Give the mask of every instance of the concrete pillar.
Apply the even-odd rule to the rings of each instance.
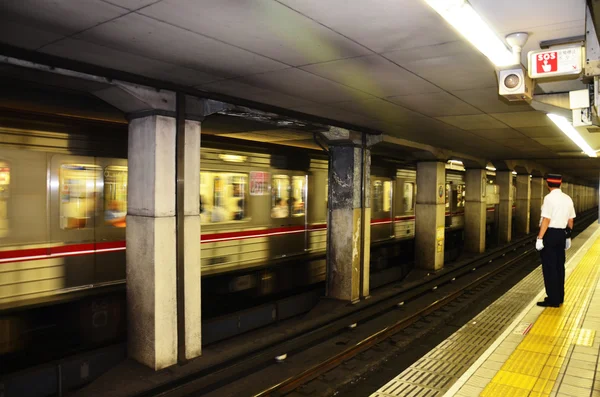
[[[512,237],[512,208],[513,202],[511,193],[513,176],[512,171],[498,171],[496,174],[496,180],[500,190],[500,194],[499,213],[498,218],[499,222],[498,227],[498,232],[500,243],[507,243],[511,241]]]
[[[445,208],[445,163],[439,162],[419,162],[417,166],[417,197],[415,213],[416,218],[415,233],[415,264],[420,268],[436,270],[443,267],[444,259]]]
[[[586,191],[586,210],[590,209],[591,208],[590,199],[591,198],[590,189],[588,186],[585,187]]]
[[[179,361],[192,359],[201,355],[201,249],[200,245],[201,231],[201,223],[199,207],[200,187],[200,162],[201,122],[194,120],[185,120],[184,135],[178,139],[184,153],[184,161],[180,162],[179,169],[182,174],[177,183],[183,183],[183,228],[182,232],[183,238],[180,242],[179,253],[183,259],[183,267],[184,271],[180,294],[183,295],[184,309],[184,323],[183,328],[179,327],[179,335],[183,334],[184,342],[183,349],[180,343]]]
[[[527,174],[519,174],[516,178],[517,185],[516,194],[516,209],[517,213],[516,220],[516,233],[520,235],[528,234],[530,229],[530,199],[531,195],[530,186],[530,176]]]
[[[341,129],[336,129],[322,133],[330,145],[329,154],[331,158],[328,199],[329,203],[329,237],[327,241],[327,297],[353,302],[369,295],[370,245],[370,221],[371,217],[370,198],[370,146],[382,140],[380,136],[363,136],[357,132]]]
[[[543,202],[544,193],[545,187],[545,180],[541,177],[532,177],[530,187],[531,191],[530,202],[530,232],[538,232],[541,218],[541,209]]]
[[[465,238],[464,247],[467,252],[481,253],[485,251],[486,238],[486,196],[485,198],[487,178],[485,169],[467,169],[465,182],[467,187],[466,191],[465,208]]]
[[[561,188],[562,191],[568,195],[570,196],[575,205],[574,190],[574,186],[572,183],[568,183],[564,186],[566,187]]]
[[[169,91],[115,81],[109,86],[93,93],[129,115],[128,170],[128,207],[126,236],[127,244],[126,258],[128,321],[128,353],[130,357],[156,370],[197,357],[201,354],[201,279],[199,195],[200,183],[200,133],[201,121],[205,116],[221,111],[230,105],[218,101],[201,99]]]
[[[126,257],[128,321],[128,353],[134,359],[156,370],[176,364],[178,355],[177,334],[176,251],[175,154],[176,146],[176,118],[152,115],[130,121],[128,147],[128,208],[126,238],[127,244]]]

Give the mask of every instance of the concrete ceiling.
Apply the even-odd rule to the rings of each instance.
[[[549,122],[544,115],[523,102],[509,103],[497,95],[497,82],[492,64],[460,36],[421,0],[373,0],[366,2],[339,0],[203,0],[49,0],[0,1],[0,42],[30,50],[159,79],[212,92],[221,93],[382,131],[391,136],[491,159],[516,158],[542,160],[550,167],[566,167],[565,157],[581,158],[595,172],[578,167],[569,170],[576,175],[597,180],[598,161],[583,158],[580,150]],[[523,52],[522,62],[526,64],[526,51],[539,49],[539,41],[582,35],[585,29],[585,0],[470,0],[473,6],[501,36],[518,30],[530,32],[530,38]],[[552,92],[584,88],[579,79],[538,84],[538,92]],[[595,149],[600,147],[600,134],[590,134],[585,137]],[[255,132],[257,139],[267,138],[268,132]]]

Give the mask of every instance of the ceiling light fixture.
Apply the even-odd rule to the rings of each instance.
[[[597,157],[597,153],[589,146],[572,125],[565,117],[554,114],[546,114],[565,135],[566,135],[576,144],[590,157]]]
[[[515,58],[512,52],[506,45],[475,11],[469,3],[465,0],[425,0],[428,4],[483,54],[488,58],[498,67],[509,66],[515,64]]]

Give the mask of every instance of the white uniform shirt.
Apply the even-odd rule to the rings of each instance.
[[[568,219],[576,217],[575,211],[572,199],[568,195],[563,193],[560,189],[554,189],[544,197],[544,199],[541,211],[541,216],[550,219],[549,227],[554,228],[563,229],[567,227]]]

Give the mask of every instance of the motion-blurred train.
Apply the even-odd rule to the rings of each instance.
[[[41,298],[125,282],[125,239],[127,192],[126,132],[108,137],[110,145],[98,145],[93,134],[39,132],[26,128],[0,127],[0,308],[22,305],[34,298]],[[203,294],[221,294],[252,291],[254,295],[265,295],[325,280],[325,263],[328,169],[327,154],[293,149],[248,148],[231,143],[203,143],[201,154],[200,191]],[[380,164],[374,157],[371,178],[372,206],[371,237],[373,246],[371,259],[373,271],[393,267],[397,262],[411,262],[415,227],[416,171]],[[447,251],[457,250],[461,245],[465,191],[463,172],[448,170],[446,187]],[[396,278],[408,273],[407,267],[396,267]]]

